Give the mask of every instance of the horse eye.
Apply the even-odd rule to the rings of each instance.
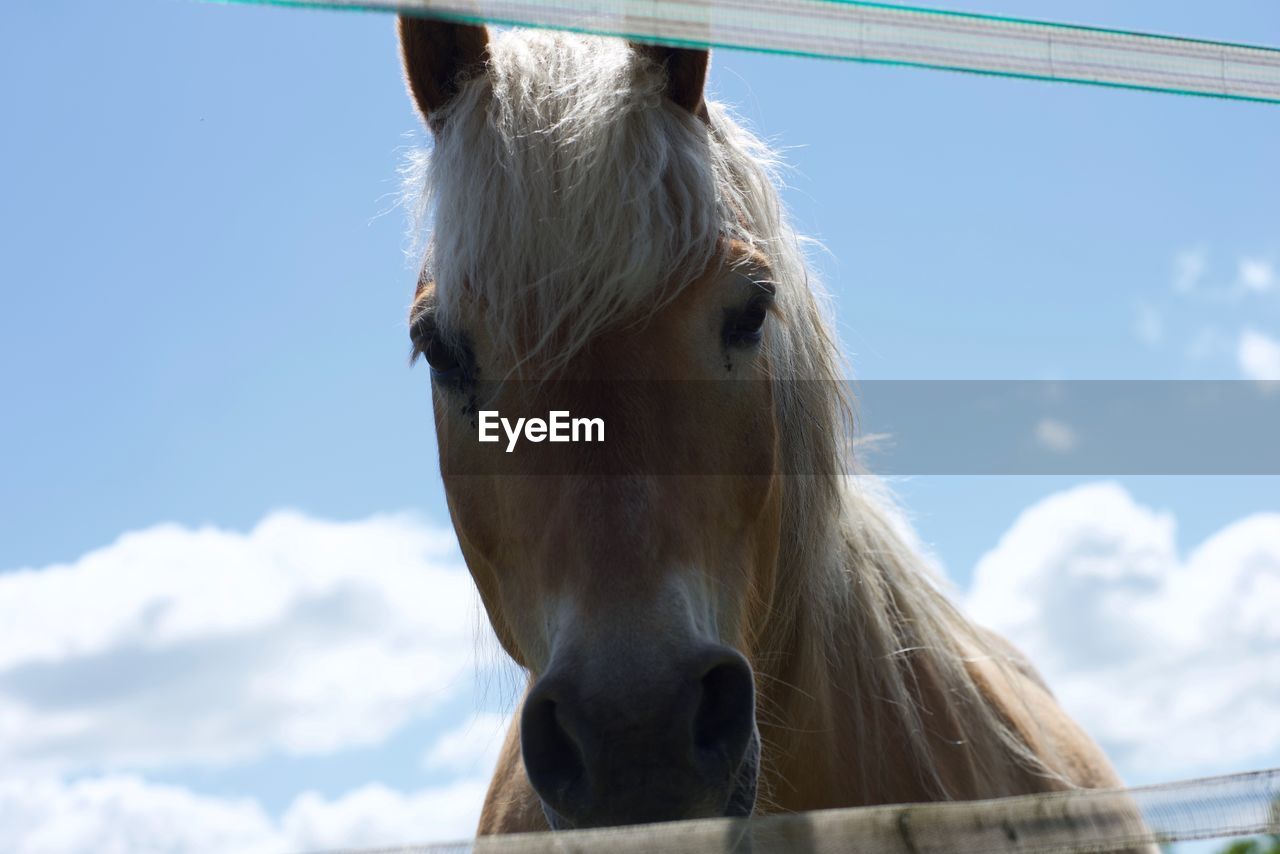
[[[461,373],[462,364],[461,359],[456,349],[438,335],[433,335],[421,351],[430,368],[433,376],[439,379],[453,379]]]
[[[767,318],[770,301],[766,298],[759,298],[751,301],[741,310],[730,314],[726,321],[724,332],[725,343],[730,346],[745,347],[757,344],[763,339],[763,328]]]
[[[436,327],[429,314],[424,314],[411,324],[410,333],[413,344],[415,357],[420,354],[427,362],[434,379],[447,382],[456,382],[462,378],[465,358],[464,349],[445,335]]]

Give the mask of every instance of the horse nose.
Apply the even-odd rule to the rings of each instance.
[[[522,751],[527,774],[554,827],[592,827],[739,814],[744,797],[754,802],[755,697],[751,668],[741,654],[727,647],[710,647],[674,667],[662,666],[658,674],[630,671],[624,661],[615,663],[619,676],[602,687],[574,677],[569,668],[551,668],[537,683],[525,701],[521,722]]]

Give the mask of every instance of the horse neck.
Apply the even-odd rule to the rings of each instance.
[[[908,543],[882,502],[855,483],[831,490],[826,508],[807,506],[808,530],[797,529],[780,562],[773,620],[758,656],[761,731],[765,746],[761,808],[787,811],[865,804],[905,802],[981,796],[1001,788],[987,773],[993,763],[1007,767],[996,719],[988,712],[957,719],[955,698],[976,692],[956,654],[970,639],[941,636],[943,626],[966,636],[971,630],[931,585],[923,559]],[[812,490],[822,485],[803,482],[796,485]]]

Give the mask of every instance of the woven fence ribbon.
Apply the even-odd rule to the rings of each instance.
[[[813,56],[1276,103],[1280,103],[1280,49],[847,0],[239,0],[269,4],[407,12],[470,21],[557,28],[690,46],[728,47]]]
[[[1001,854],[1067,854],[1112,851],[1178,841],[1280,833],[1280,768],[1269,770],[1129,789],[1074,791],[979,801],[855,808],[745,819],[715,819],[610,829],[489,837],[466,843],[389,849],[409,854],[537,854],[684,852],[692,854],[833,854],[856,851],[890,854]]]

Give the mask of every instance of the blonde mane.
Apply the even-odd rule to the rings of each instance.
[[[969,666],[976,657],[1002,662],[1008,654],[954,610],[897,517],[890,499],[871,478],[851,474],[852,425],[841,363],[823,295],[806,271],[801,244],[785,218],[775,185],[776,158],[767,145],[740,126],[723,106],[709,101],[705,121],[664,99],[662,72],[622,41],[536,31],[513,31],[492,40],[487,72],[464,84],[440,117],[433,150],[416,155],[407,177],[426,244],[424,274],[435,280],[442,327],[461,317],[486,325],[488,341],[510,348],[511,360],[559,365],[612,325],[634,322],[671,299],[715,261],[726,240],[741,241],[768,258],[777,283],[779,309],[768,346],[786,471],[785,486],[786,539],[770,602],[772,617],[749,650],[759,678],[761,728],[780,741],[805,728],[857,734],[844,754],[831,756],[861,788],[865,803],[881,800],[876,781],[902,772],[887,767],[906,758],[919,790],[934,798],[1012,794],[1025,773],[1051,774],[983,693]],[[785,708],[779,698],[790,687],[813,699],[806,708]],[[764,753],[787,752],[787,745],[773,744]]]

